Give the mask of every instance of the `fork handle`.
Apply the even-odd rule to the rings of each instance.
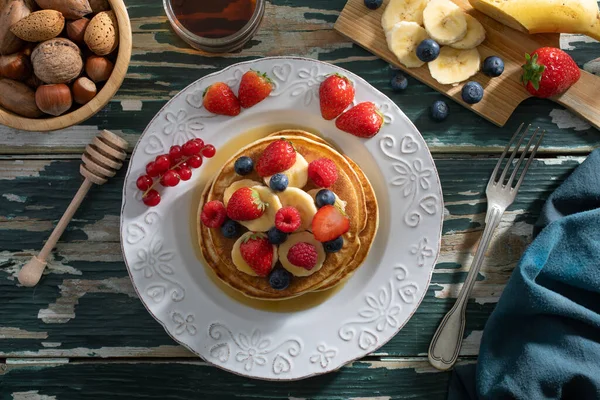
[[[448,370],[456,363],[462,343],[465,325],[465,313],[467,302],[476,280],[483,261],[485,252],[489,245],[495,230],[499,224],[505,210],[493,205],[488,211],[486,217],[486,225],[467,277],[456,302],[450,311],[444,317],[432,339],[428,353],[428,357],[431,365],[440,370]]]

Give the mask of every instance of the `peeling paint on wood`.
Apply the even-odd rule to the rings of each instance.
[[[586,121],[578,117],[567,110],[553,109],[549,114],[552,119],[552,123],[556,124],[561,129],[567,128],[571,128],[577,131],[581,131],[590,129],[591,125]]]
[[[20,329],[21,328],[0,327],[0,339],[46,339],[48,336],[47,332],[32,332]]]
[[[20,392],[13,392],[12,395],[12,399],[15,400],[57,400],[57,397],[40,394],[38,390],[30,390],[32,391]]]

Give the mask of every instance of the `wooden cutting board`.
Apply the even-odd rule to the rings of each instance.
[[[440,84],[432,78],[427,65],[414,69],[405,68],[389,50],[380,21],[385,7],[390,0],[385,0],[383,6],[376,10],[366,8],[363,0],[349,0],[336,23],[334,28],[349,39],[390,63],[400,68],[417,79],[451,98],[497,125],[503,126],[520,103],[531,96],[521,84],[521,66],[524,62],[524,54],[544,46],[559,47],[559,34],[543,34],[531,35],[514,30],[473,9],[466,0],[452,0],[458,5],[481,22],[487,31],[486,39],[478,48],[482,60],[491,55],[501,56],[505,63],[505,71],[500,77],[490,78],[481,73],[471,78],[484,86],[485,92],[483,100],[478,104],[470,105],[463,102],[461,98],[462,83],[455,86]],[[581,79],[564,94],[551,100],[565,106],[600,130],[600,78],[581,70]]]

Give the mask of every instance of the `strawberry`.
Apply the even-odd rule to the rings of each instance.
[[[304,242],[299,242],[292,246],[289,250],[287,256],[288,260],[292,265],[303,268],[310,271],[316,266],[318,258],[318,253],[314,245]]]
[[[362,138],[370,138],[376,135],[379,131],[384,121],[383,116],[374,103],[370,102],[364,102],[359,104],[342,114],[336,121],[336,127],[341,130]]]
[[[249,108],[259,103],[269,96],[273,89],[273,82],[267,77],[266,73],[262,73],[258,71],[250,70],[243,75],[241,81],[238,93],[238,97],[241,105],[244,108]]]
[[[335,164],[332,160],[325,158],[321,158],[311,162],[308,167],[308,176],[318,187],[328,188],[334,185],[337,180],[338,176],[337,168]]]
[[[201,220],[204,225],[210,228],[218,228],[222,226],[225,221],[227,214],[225,207],[223,203],[215,200],[206,203],[203,207],[201,214]]]
[[[291,206],[287,206],[282,208],[277,211],[275,218],[275,227],[281,231],[285,233],[291,233],[295,231],[300,227],[302,222],[300,213],[296,208]]]
[[[239,101],[229,86],[221,81],[208,87],[203,94],[203,104],[207,111],[215,114],[231,116],[239,115],[241,110]]]
[[[552,97],[562,94],[570,87],[579,80],[581,74],[577,65],[571,57],[561,49],[549,47],[543,47],[536,50],[531,54],[525,54],[526,63],[522,67],[524,71],[522,78],[523,83],[531,94],[537,97],[544,98]]]
[[[277,173],[282,172],[292,167],[296,160],[296,152],[291,143],[284,139],[280,139],[269,144],[260,157],[257,163],[256,168],[257,173],[262,177],[272,176]]]
[[[269,242],[265,234],[259,233],[254,233],[243,240],[240,246],[240,252],[244,260],[259,277],[266,277],[272,269],[273,263],[273,247]]]
[[[355,94],[355,90],[349,79],[339,74],[334,74],[329,76],[321,83],[319,91],[320,105],[322,117],[327,120],[332,120],[339,116],[354,100]]]
[[[321,242],[328,242],[348,232],[350,225],[350,220],[341,210],[334,206],[330,205],[322,206],[313,218],[312,225],[312,229],[315,239]]]
[[[227,216],[231,219],[237,221],[245,221],[257,219],[263,215],[267,206],[267,204],[262,201],[257,191],[247,187],[243,187],[234,192],[227,205]]]

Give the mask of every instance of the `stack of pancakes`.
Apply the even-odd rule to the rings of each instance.
[[[245,147],[227,161],[211,182],[207,184],[200,201],[197,218],[199,245],[206,262],[224,283],[248,297],[266,300],[283,300],[299,296],[306,293],[330,289],[348,279],[367,257],[375,237],[379,219],[377,202],[373,188],[364,173],[354,162],[331,147],[326,141],[308,132],[297,130],[286,130],[272,134]],[[213,200],[223,201],[225,190],[233,183],[243,179],[262,180],[255,171],[243,177],[235,173],[234,164],[239,157],[246,156],[252,158],[255,163],[268,145],[281,138],[290,141],[298,153],[304,157],[308,163],[319,158],[329,158],[336,164],[338,171],[338,178],[331,190],[346,203],[345,211],[350,219],[350,230],[343,236],[345,241],[342,250],[336,253],[328,253],[321,269],[306,277],[294,276],[286,290],[276,290],[270,287],[268,278],[252,276],[238,270],[232,260],[232,250],[236,240],[224,238],[219,229],[209,229],[199,221],[203,204]],[[302,190],[307,191],[316,188],[310,181]]]

